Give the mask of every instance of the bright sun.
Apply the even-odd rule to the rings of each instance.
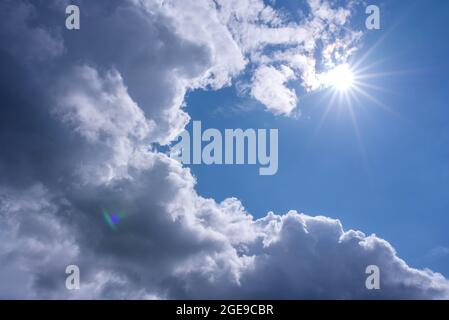
[[[327,84],[333,87],[338,91],[341,92],[349,91],[348,90],[354,87],[354,75],[351,69],[348,64],[343,64],[336,67],[327,74]]]

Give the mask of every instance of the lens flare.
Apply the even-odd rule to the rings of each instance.
[[[103,210],[103,216],[106,222],[112,230],[116,230],[117,228],[117,226],[116,226],[120,220],[122,220],[124,216],[123,213],[116,213],[118,214],[111,213],[111,214],[109,213],[105,210]]]

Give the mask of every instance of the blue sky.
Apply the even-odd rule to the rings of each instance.
[[[354,108],[359,130],[359,140],[346,104],[333,103],[323,122],[322,117],[330,103],[324,91],[301,96],[299,104],[302,114],[299,118],[275,116],[257,106],[257,102],[237,94],[235,87],[222,89],[217,92],[191,92],[187,99],[187,110],[193,120],[201,120],[204,127],[221,128],[279,128],[279,172],[274,176],[260,177],[255,166],[214,166],[196,165],[191,167],[198,181],[197,188],[199,194],[221,200],[231,196],[239,197],[247,210],[260,218],[271,210],[277,213],[293,209],[312,215],[323,215],[339,218],[346,228],[360,229],[368,234],[373,233],[391,242],[399,253],[413,266],[430,268],[449,276],[449,256],[431,254],[435,247],[449,247],[448,227],[449,223],[449,126],[448,91],[449,21],[446,15],[449,5],[446,1],[438,1],[438,10],[423,1],[389,1],[381,4],[381,31],[373,30],[366,33],[360,49],[352,59],[356,61],[370,50],[370,54],[362,66],[370,66],[366,73],[377,75],[365,81],[376,88],[366,88],[367,92],[383,104],[385,108],[359,93]],[[293,10],[295,2],[279,1],[276,5]]]

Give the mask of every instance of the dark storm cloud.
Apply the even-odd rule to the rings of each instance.
[[[0,180],[10,193],[30,192],[29,186],[38,185],[59,201],[54,220],[67,225],[67,233],[73,234],[85,249],[76,262],[81,265],[87,280],[91,268],[108,268],[108,264],[113,263],[112,269],[125,270],[126,276],[151,290],[151,282],[158,282],[187,256],[216,246],[213,241],[205,243],[179,221],[175,222],[166,211],[164,197],[178,192],[178,186],[165,182],[172,169],[166,164],[156,164],[141,181],[133,182],[126,180],[103,187],[91,180],[87,185],[77,173],[86,167],[102,173],[103,164],[118,154],[119,159],[123,154],[115,149],[115,144],[128,143],[128,133],[123,134],[100,127],[93,129],[101,137],[94,143],[81,137],[85,132],[76,132],[77,119],[70,119],[66,124],[63,104],[68,92],[91,98],[96,107],[103,102],[101,90],[109,91],[111,95],[123,95],[125,100],[116,101],[132,104],[120,76],[135,84],[132,88],[147,118],[159,122],[152,136],[144,137],[148,144],[170,135],[172,119],[181,118],[180,128],[184,127],[185,115],[174,108],[178,94],[183,97],[185,88],[178,86],[175,78],[187,79],[201,73],[207,64],[206,49],[178,37],[170,28],[170,21],[161,17],[144,16],[141,9],[123,2],[107,3],[106,7],[90,1],[81,5],[87,19],[83,19],[83,31],[73,36],[63,30],[54,18],[47,20],[45,16],[57,14],[61,8],[26,2],[8,1],[2,3],[1,11],[6,18],[2,20],[3,37],[1,51],[1,79],[0,140],[4,151],[0,156]],[[61,272],[69,262],[56,260],[44,267],[36,266],[32,261],[22,262],[30,264],[28,272],[34,274],[33,287],[40,296],[47,297],[65,290],[61,281]],[[17,236],[47,243],[54,235],[21,215],[7,218],[4,204],[5,220],[18,227]],[[103,208],[124,208],[127,216],[120,233],[110,233],[100,215]],[[133,116],[134,110],[127,114],[119,114],[123,119],[110,118],[125,122]],[[89,81],[100,81],[105,86],[99,91]],[[14,251],[7,258],[19,260],[20,252]],[[92,65],[103,71],[102,75],[83,65]],[[123,199],[123,190],[133,190],[128,199]],[[121,76],[107,73],[113,67]],[[97,254],[105,256],[105,262],[95,258]],[[43,23],[38,32],[31,26]],[[35,41],[36,34],[46,41]],[[70,252],[78,251],[78,246],[74,245]],[[137,122],[144,116],[137,114]],[[41,214],[39,210],[27,214]],[[145,282],[140,275],[149,278]],[[32,37],[34,42],[24,40]]]

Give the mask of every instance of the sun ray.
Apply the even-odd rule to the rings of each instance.
[[[363,89],[359,87],[354,87],[354,90],[365,97],[370,100],[383,109],[391,113],[395,114],[395,112],[393,112],[393,110],[376,98],[367,92]]]
[[[323,101],[326,98],[330,96],[330,99],[321,117],[317,127],[315,131],[318,132],[321,128],[323,126],[325,119],[326,121],[327,116],[333,107],[337,96],[335,93],[335,92],[328,90],[325,94],[322,99],[319,100]]]

